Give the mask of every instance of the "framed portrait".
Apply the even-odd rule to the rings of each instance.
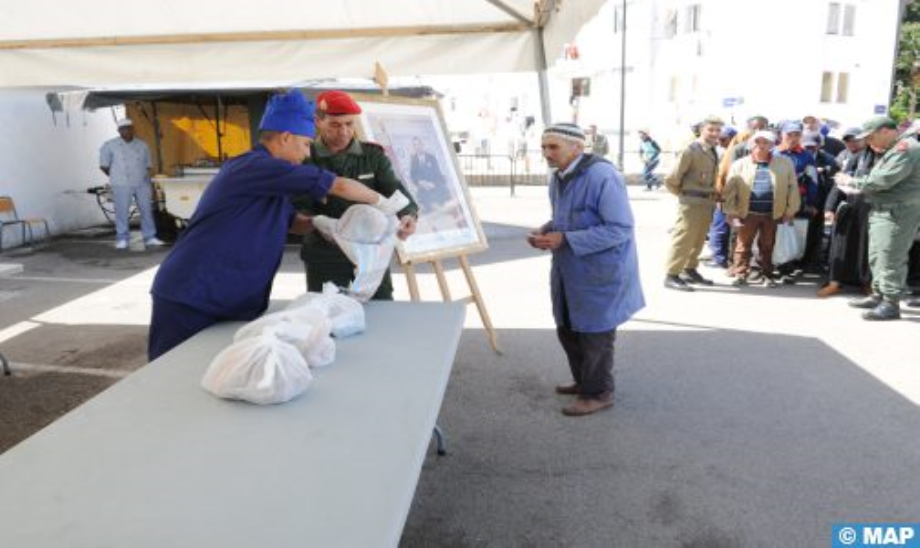
[[[482,251],[488,247],[484,233],[472,205],[467,187],[438,105],[436,101],[409,98],[355,95],[362,109],[358,131],[363,139],[377,143],[383,147],[397,174],[419,206],[419,215],[416,232],[396,247],[401,263],[420,262]]]

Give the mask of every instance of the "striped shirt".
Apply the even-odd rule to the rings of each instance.
[[[772,178],[768,163],[764,163],[758,162],[752,186],[750,202],[750,211],[757,213],[772,213],[774,197],[772,182]]]

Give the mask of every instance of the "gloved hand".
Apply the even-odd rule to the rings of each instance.
[[[385,198],[381,195],[377,203],[372,206],[388,215],[396,215],[396,213],[406,207],[410,202],[408,198],[399,191],[395,191],[389,198]]]

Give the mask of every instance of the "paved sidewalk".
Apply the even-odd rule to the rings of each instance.
[[[551,391],[554,384],[567,381],[564,360],[553,330],[548,293],[549,256],[525,245],[526,230],[545,221],[550,210],[542,188],[520,188],[513,200],[506,189],[474,189],[476,206],[490,239],[490,250],[471,258],[505,354],[496,356],[472,307],[440,421],[449,435],[449,456],[428,458],[404,533],[403,546],[828,546],[832,524],[847,521],[915,521],[920,519],[920,441],[916,435],[920,409],[920,359],[917,355],[920,313],[906,308],[902,322],[868,324],[839,297],[816,300],[817,278],[792,287],[735,289],[721,273],[709,271],[719,285],[689,295],[660,287],[675,203],[668,194],[630,188],[637,217],[640,261],[648,307],[620,331],[617,344],[617,401],[615,410],[579,420],[558,413],[567,400]],[[143,364],[144,342],[149,314],[148,282],[166,251],[116,253],[105,240],[65,239],[35,254],[0,258],[24,265],[23,273],[0,280],[0,349],[12,360],[17,375],[0,379],[0,451]],[[274,290],[277,298],[293,297],[304,289],[301,267],[294,248],[289,248]],[[431,301],[440,298],[432,275],[421,279],[422,294]],[[463,295],[464,278],[455,269],[448,273],[455,299]],[[396,275],[397,299],[407,297],[401,276]]]

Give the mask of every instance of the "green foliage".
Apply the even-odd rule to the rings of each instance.
[[[898,55],[895,64],[895,75],[894,96],[891,103],[890,113],[895,120],[913,119],[916,114],[920,91],[920,2],[916,1],[907,6],[902,24]]]

